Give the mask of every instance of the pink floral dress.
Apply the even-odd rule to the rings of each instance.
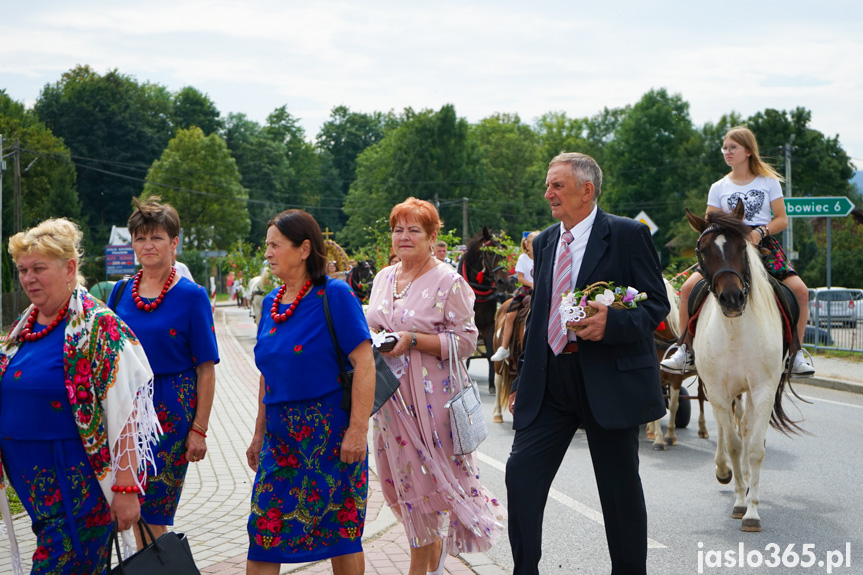
[[[457,337],[461,362],[475,351],[477,335],[473,310],[474,294],[466,283],[452,267],[433,259],[437,264],[433,269],[416,279],[403,298],[393,299],[393,281],[398,265],[385,268],[375,278],[366,317],[371,330],[411,331],[440,336],[442,358],[413,349],[394,368],[401,381],[400,389],[373,418],[374,454],[385,500],[404,525],[412,547],[425,546],[445,537],[450,554],[487,551],[501,534],[505,510],[480,484],[478,468],[472,455],[454,456],[448,409],[444,405],[462,384],[451,385],[447,337]]]

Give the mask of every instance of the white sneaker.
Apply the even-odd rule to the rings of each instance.
[[[495,362],[502,361],[510,357],[510,352],[508,348],[501,346],[496,351],[489,360]]]
[[[688,348],[686,344],[680,344],[672,355],[664,359],[660,364],[660,368],[665,371],[678,374],[687,372],[695,369],[694,358],[692,351]]]
[[[795,356],[792,367],[791,375],[797,377],[809,377],[814,375],[815,371],[812,365],[807,361],[803,350],[798,350]]]

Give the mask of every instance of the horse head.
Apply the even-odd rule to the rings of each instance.
[[[365,300],[368,296],[375,274],[374,262],[371,260],[360,260],[352,269],[347,279],[350,286],[361,300]]]
[[[479,299],[492,298],[496,291],[502,293],[508,291],[511,282],[506,265],[506,258],[495,250],[503,246],[498,237],[491,232],[487,226],[468,243],[467,249],[460,263],[460,269]]]
[[[708,283],[709,290],[717,300],[724,315],[730,318],[739,317],[745,309],[751,282],[748,253],[748,238],[752,228],[743,223],[744,203],[739,201],[733,213],[729,214],[719,211],[709,212],[705,218],[700,218],[686,208],[686,216],[691,226],[700,234],[696,246],[696,251],[701,271]]]

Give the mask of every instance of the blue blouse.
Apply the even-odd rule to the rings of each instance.
[[[181,278],[167,293],[157,310],[150,312],[138,309],[133,299],[130,279],[115,310],[137,336],[146,354],[155,375],[168,375],[180,373],[210,361],[219,362],[211,303],[205,289],[185,278]],[[116,283],[108,300],[109,308],[114,301],[120,282]]]
[[[70,405],[65,384],[65,374],[63,360],[63,342],[66,323],[64,318],[54,330],[41,340],[24,343],[11,361],[0,383],[0,438],[18,440],[43,440],[80,439]],[[33,332],[43,331],[47,327],[37,323],[33,327]]]
[[[269,293],[264,299],[262,317],[258,327],[258,337],[255,349],[255,361],[264,378],[265,384],[264,404],[271,404],[317,398],[342,388],[338,381],[339,367],[333,342],[327,324],[323,306],[324,285],[314,285],[297,306],[293,315],[281,324],[276,324],[270,313],[278,288]],[[347,356],[362,342],[370,339],[370,334],[360,302],[346,282],[327,278],[326,287],[330,310],[346,369],[351,369],[351,364]],[[280,304],[278,313],[283,313],[289,305]]]

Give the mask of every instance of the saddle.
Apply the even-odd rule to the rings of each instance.
[[[796,326],[800,316],[799,302],[789,287],[772,277],[768,277],[782,317],[783,341],[787,347],[792,341]],[[688,310],[690,318],[687,328],[691,337],[695,334],[698,316],[709,293],[708,282],[702,278],[692,289],[688,303]]]

